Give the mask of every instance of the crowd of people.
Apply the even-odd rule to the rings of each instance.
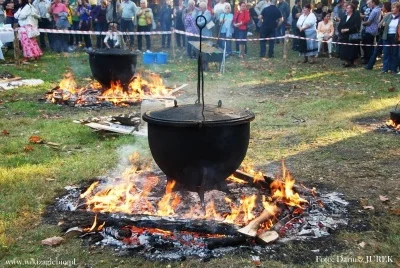
[[[381,3],[377,0],[361,0],[361,4],[356,0],[349,2],[342,0],[335,0],[332,6],[323,6],[319,2],[314,10],[310,4],[302,5],[302,0],[296,0],[291,10],[286,0],[261,0],[254,5],[241,1],[235,8],[224,0],[213,2],[205,0],[175,0],[175,4],[170,0],[161,0],[160,4],[149,7],[146,0],[140,0],[138,7],[132,0],[117,0],[115,12],[113,5],[107,0],[36,0],[0,0],[1,6],[5,14],[5,23],[19,25],[18,35],[26,58],[39,58],[47,47],[57,52],[70,52],[80,46],[89,51],[93,49],[91,36],[78,34],[39,33],[36,28],[49,29],[67,29],[87,31],[92,30],[104,33],[96,36],[96,48],[122,47],[133,50],[143,51],[143,35],[146,42],[145,51],[151,51],[151,34],[121,36],[118,32],[143,32],[148,33],[157,28],[162,31],[169,31],[173,28],[181,32],[175,33],[177,47],[185,48],[188,57],[194,57],[191,41],[197,41],[198,37],[184,34],[183,32],[198,34],[201,26],[203,37],[216,37],[218,46],[229,56],[235,51],[241,59],[247,54],[247,37],[251,31],[260,33],[259,57],[274,57],[274,45],[285,42],[283,37],[288,29],[297,37],[292,39],[292,49],[304,57],[303,63],[315,63],[317,58],[326,50],[329,58],[336,56],[342,60],[344,67],[353,67],[359,60],[368,71],[373,68],[377,57],[383,56],[383,72],[397,73],[399,64],[399,47],[393,45],[400,43],[399,34],[399,22],[400,2],[387,2]],[[161,49],[168,49],[171,45],[171,34],[161,34]],[[34,37],[39,36],[39,46]],[[235,50],[231,46],[235,41]],[[332,45],[333,41],[341,43]],[[135,37],[138,41],[135,48]]]

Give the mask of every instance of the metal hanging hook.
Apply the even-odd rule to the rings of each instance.
[[[197,89],[198,97],[197,102],[200,103],[200,96],[201,94],[202,109],[202,113],[203,121],[205,121],[204,110],[204,82],[204,78],[202,62],[202,30],[206,27],[207,21],[206,17],[202,15],[199,15],[196,19],[196,25],[199,29],[200,31],[199,45],[198,66],[198,80]],[[202,22],[198,20],[201,18]],[[200,84],[200,79],[201,81],[201,87]]]

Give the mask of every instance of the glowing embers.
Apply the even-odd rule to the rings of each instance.
[[[173,180],[169,180],[158,170],[152,167],[136,153],[129,156],[131,166],[115,178],[103,177],[81,188],[73,188],[65,195],[59,198],[56,205],[57,212],[51,217],[62,223],[61,228],[68,233],[79,228],[81,237],[85,237],[99,245],[111,245],[134,252],[152,260],[181,260],[187,256],[197,256],[201,258],[218,257],[223,251],[272,243],[278,239],[282,242],[290,240],[306,240],[330,235],[334,230],[347,223],[347,202],[337,193],[321,194],[302,185],[297,185],[282,161],[282,173],[275,180],[260,173],[258,181],[253,176],[243,171],[237,171],[227,179],[229,193],[215,190],[205,192],[205,206],[201,207],[199,197],[196,193],[186,191]],[[255,175],[251,170],[245,169]]]
[[[393,130],[400,131],[400,124],[397,124],[392,120],[391,119],[386,122],[386,126],[393,129]]]
[[[129,214],[139,214],[163,216],[171,216],[180,218],[212,220],[234,224],[240,226],[247,224],[264,210],[269,210],[276,219],[280,210],[276,208],[277,204],[281,203],[289,207],[301,208],[309,202],[301,197],[293,189],[295,182],[282,161],[282,177],[268,183],[264,181],[264,176],[261,172],[255,173],[260,178],[256,180],[251,175],[247,180],[239,179],[232,175],[227,180],[231,188],[238,194],[232,195],[213,190],[208,192],[205,207],[201,207],[195,196],[185,191],[174,191],[177,183],[173,180],[166,182],[165,177],[161,178],[150,171],[149,165],[142,162],[138,154],[134,153],[130,158],[131,166],[122,173],[121,177],[110,179],[106,182],[95,181],[81,194],[79,203],[86,207],[86,209],[95,212],[117,212]],[[256,190],[253,185],[261,182],[267,187]],[[236,190],[244,187],[242,191]]]
[[[151,98],[170,96],[171,89],[166,87],[163,83],[163,81],[159,74],[153,73],[146,71],[138,72],[126,88],[121,85],[119,81],[111,81],[111,88],[105,89],[97,82],[92,82],[84,87],[79,87],[73,76],[72,72],[66,73],[57,87],[46,93],[47,102],[59,104],[67,104],[71,106],[86,106],[113,105],[124,106],[137,103],[141,101],[146,97]]]

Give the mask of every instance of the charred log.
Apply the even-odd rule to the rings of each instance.
[[[97,222],[100,224],[105,223],[104,227],[112,227],[120,229],[126,226],[133,226],[147,228],[156,228],[168,231],[173,231],[177,230],[182,231],[186,231],[209,234],[237,235],[238,227],[231,224],[208,220],[194,219],[181,219],[169,217],[138,215],[115,214],[97,213]],[[93,223],[96,213],[85,211],[65,211],[59,213],[56,217],[57,222],[64,222],[61,226],[63,232],[67,231],[70,228],[78,226],[83,227],[90,227]]]

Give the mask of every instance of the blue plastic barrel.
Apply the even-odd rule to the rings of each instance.
[[[168,58],[168,53],[160,52],[158,54],[157,52],[156,63],[159,64],[167,64]]]
[[[143,53],[143,64],[152,64],[156,63],[157,53],[156,53],[147,52]]]

